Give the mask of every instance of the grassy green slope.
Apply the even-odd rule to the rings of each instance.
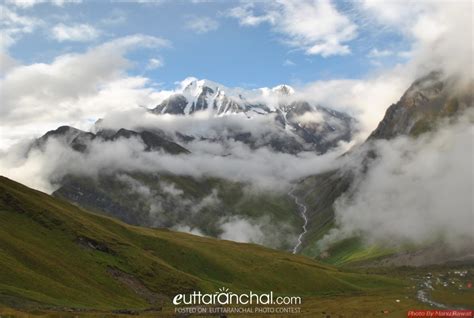
[[[145,308],[150,306],[150,298],[171,297],[176,293],[194,290],[215,291],[218,287],[225,286],[235,291],[273,291],[280,294],[319,295],[352,294],[372,290],[385,289],[401,285],[400,281],[379,276],[345,272],[316,262],[307,258],[273,250],[254,245],[223,241],[164,230],[150,229],[131,226],[110,218],[87,212],[75,206],[0,176],[0,303],[21,306],[29,303],[57,306],[107,309],[122,308]],[[110,273],[111,268],[125,275],[133,284],[124,282]]]

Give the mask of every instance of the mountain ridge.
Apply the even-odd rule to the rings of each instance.
[[[52,138],[58,139],[64,142],[73,149],[80,152],[84,152],[88,150],[89,143],[93,141],[108,142],[113,142],[119,139],[129,139],[134,138],[141,141],[143,143],[145,151],[156,151],[160,150],[172,154],[177,154],[190,153],[190,151],[178,144],[168,139],[158,130],[153,131],[149,130],[137,131],[121,128],[117,130],[107,129],[103,130],[99,130],[95,133],[85,131],[69,126],[61,126],[56,129],[49,131],[41,137],[34,141],[31,148],[43,148],[48,141]]]

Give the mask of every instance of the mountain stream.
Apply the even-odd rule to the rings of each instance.
[[[292,197],[295,203],[298,207],[299,212],[304,221],[302,228],[303,231],[299,234],[298,240],[292,251],[293,254],[296,254],[301,246],[304,235],[307,233],[307,228],[308,220],[306,212],[307,214],[307,209],[306,205],[302,203],[299,199],[293,192],[295,191],[296,187],[295,187],[287,194],[291,197]]]

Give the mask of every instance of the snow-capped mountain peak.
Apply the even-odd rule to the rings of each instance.
[[[231,89],[221,84],[205,79],[198,79],[190,77],[181,82],[181,88],[175,91],[177,92],[171,96],[156,107],[153,112],[158,113],[181,114],[190,114],[199,111],[205,110],[214,112],[218,115],[226,113],[232,113],[243,112],[247,103],[246,98],[247,92],[239,88]]]
[[[207,80],[203,79],[199,80],[194,78],[190,78],[186,80],[185,80],[182,86],[183,87],[182,92],[183,95],[187,95],[192,96],[197,98],[198,97],[204,92],[210,92],[214,93],[220,90],[220,88],[224,86],[223,85]]]
[[[279,85],[272,88],[247,89],[237,88],[230,88],[218,83],[209,80],[190,77],[182,81],[179,88],[171,96],[156,107],[153,112],[158,113],[181,114],[189,114],[203,110],[213,111],[217,115],[232,113],[248,112],[250,116],[254,113],[260,114],[276,110],[279,106],[280,101],[287,103],[289,98],[295,94],[295,90],[291,86],[284,84]]]
[[[285,84],[281,84],[281,85],[276,86],[271,89],[272,91],[273,92],[279,94],[277,95],[286,96],[294,95],[295,91],[291,86]]]
[[[295,90],[289,85],[283,84],[270,88],[247,89],[239,88],[230,88],[216,82],[205,79],[199,79],[192,77],[188,77],[180,83],[180,87],[175,91],[175,95],[182,95],[188,102],[188,110],[193,111],[192,106],[193,102],[195,106],[199,103],[202,104],[203,102],[208,100],[212,102],[221,100],[225,100],[227,102],[231,101],[241,106],[240,108],[244,109],[246,105],[253,104],[259,104],[261,100],[267,100],[270,98],[274,100],[285,99],[295,94]],[[204,108],[198,107],[199,110],[208,109],[208,105],[215,106],[211,103],[205,103],[208,104]],[[216,105],[215,109],[220,110],[223,108]],[[276,108],[271,105],[266,105],[272,109]]]
[[[256,89],[229,88],[218,83],[203,79],[189,78],[181,83],[181,87],[151,111],[158,114],[189,115],[198,112],[206,112],[210,115],[218,117],[234,114],[242,115],[242,120],[264,116],[269,116],[268,123],[274,128],[269,128],[272,133],[266,137],[272,139],[275,144],[273,148],[281,150],[280,146],[292,144],[290,153],[310,149],[324,152],[335,145],[340,140],[348,141],[352,133],[353,120],[350,116],[311,103],[303,100],[299,100],[295,91],[290,85],[282,84],[271,88],[267,87]],[[280,144],[280,136],[277,131],[293,141],[288,143],[288,139]],[[206,139],[208,133],[204,132],[197,137]],[[244,138],[236,132],[238,138]],[[180,134],[187,134],[182,130]]]

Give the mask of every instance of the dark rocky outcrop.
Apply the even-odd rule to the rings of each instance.
[[[139,131],[134,131],[125,129],[113,130],[99,130],[96,134],[84,131],[68,126],[62,126],[57,129],[48,132],[33,143],[32,148],[38,148],[43,149],[47,141],[53,138],[58,140],[75,150],[81,152],[86,152],[89,146],[92,141],[111,142],[122,138],[125,139],[129,139],[134,138],[143,142],[145,146],[145,151],[156,151],[161,150],[171,154],[190,153],[187,149],[176,143],[164,137],[162,133],[147,130]]]

